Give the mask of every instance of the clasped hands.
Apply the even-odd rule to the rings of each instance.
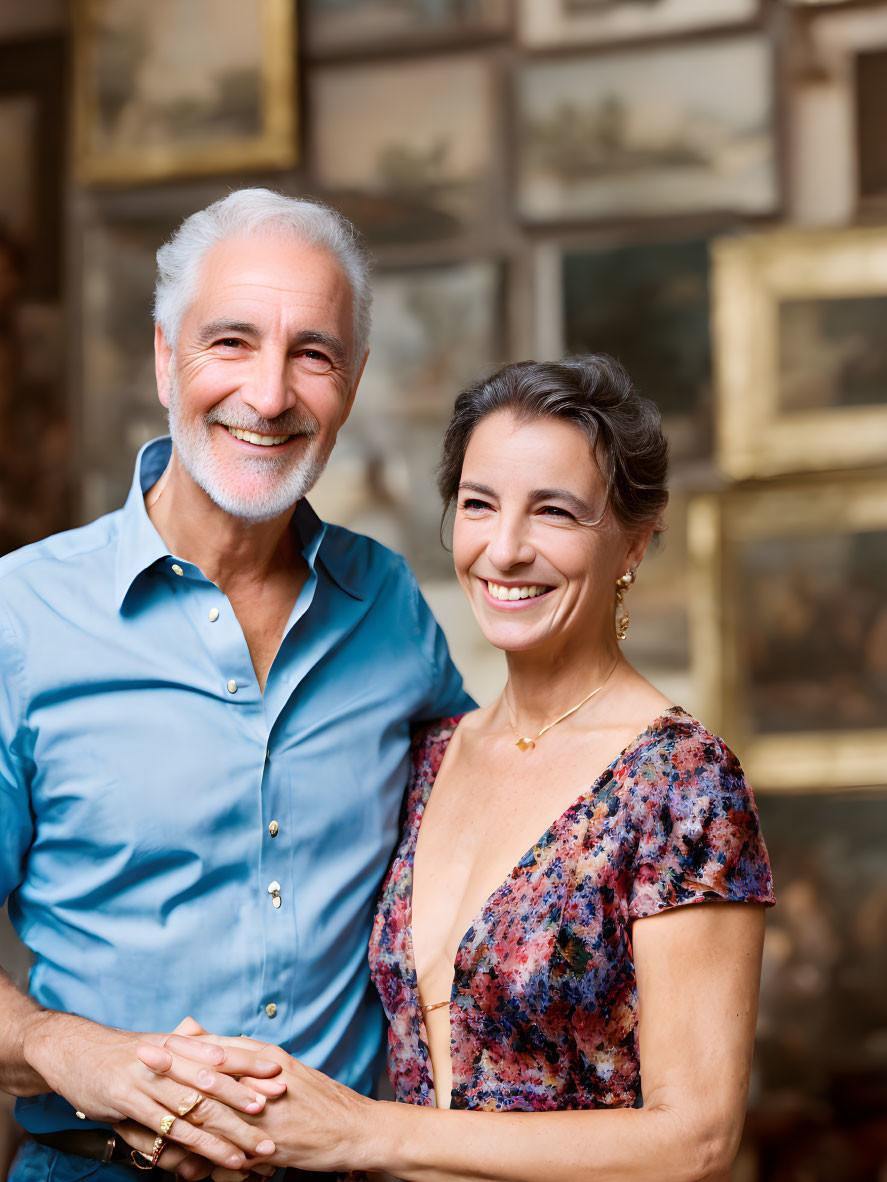
[[[375,1103],[296,1060],[277,1047],[244,1037],[232,1038],[212,1036],[189,1018],[159,1042],[142,1042],[135,1048],[138,1059],[150,1072],[182,1086],[180,1102],[168,1115],[175,1117],[166,1134],[167,1142],[155,1164],[188,1180],[211,1177],[217,1182],[230,1182],[253,1175],[271,1176],[278,1167],[289,1165],[320,1172],[348,1170],[359,1166]],[[135,1150],[150,1160],[158,1131],[131,1120],[115,1124],[115,1131]]]

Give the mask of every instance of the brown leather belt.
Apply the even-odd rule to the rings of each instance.
[[[58,1151],[104,1162],[116,1162],[129,1164],[135,1170],[131,1157],[131,1147],[112,1132],[99,1129],[62,1130],[56,1133],[32,1134],[32,1138],[35,1142]],[[148,1182],[147,1173],[150,1172],[155,1182],[165,1182],[175,1176],[171,1173],[156,1167],[151,1170],[138,1171],[140,1178]]]

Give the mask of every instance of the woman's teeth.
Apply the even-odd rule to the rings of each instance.
[[[229,426],[226,429],[237,439],[262,446],[274,446],[282,444],[288,441],[292,436],[288,434],[284,435],[261,435],[254,432],[242,430]]]
[[[491,596],[497,599],[512,601],[536,597],[547,592],[550,588],[546,586],[529,585],[508,587],[487,581],[487,587]]]

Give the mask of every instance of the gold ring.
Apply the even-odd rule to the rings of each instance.
[[[153,1168],[150,1156],[134,1149],[131,1152],[131,1158],[135,1167],[141,1170],[149,1170]]]
[[[162,1119],[159,1126],[159,1133],[164,1138],[168,1137],[173,1124],[177,1118],[173,1115],[165,1115]]]
[[[155,1139],[153,1144],[152,1155],[150,1161],[151,1168],[156,1167],[159,1159],[166,1144],[166,1137],[159,1135]]]
[[[198,1092],[193,1100],[189,1101],[183,1101],[176,1111],[179,1118],[184,1118],[203,1101],[204,1097]]]

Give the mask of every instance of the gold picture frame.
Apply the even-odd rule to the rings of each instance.
[[[86,184],[129,184],[221,172],[290,167],[297,163],[296,20],[294,0],[257,0],[249,5],[237,0],[165,0],[166,19],[161,21],[154,7],[139,0],[82,0],[74,8],[75,159],[78,178]],[[189,53],[188,44],[199,47],[200,52]]]
[[[688,541],[693,598],[691,643],[701,719],[736,749],[753,785],[758,790],[803,793],[887,785],[887,681],[879,663],[887,664],[887,474],[877,473],[853,477],[809,478],[754,485],[694,497],[689,510]]]
[[[887,346],[882,329],[887,308],[887,228],[859,227],[841,230],[777,231],[712,242],[712,286],[716,400],[716,452],[719,466],[730,477],[742,479],[816,470],[823,471],[879,463],[887,456]]]

